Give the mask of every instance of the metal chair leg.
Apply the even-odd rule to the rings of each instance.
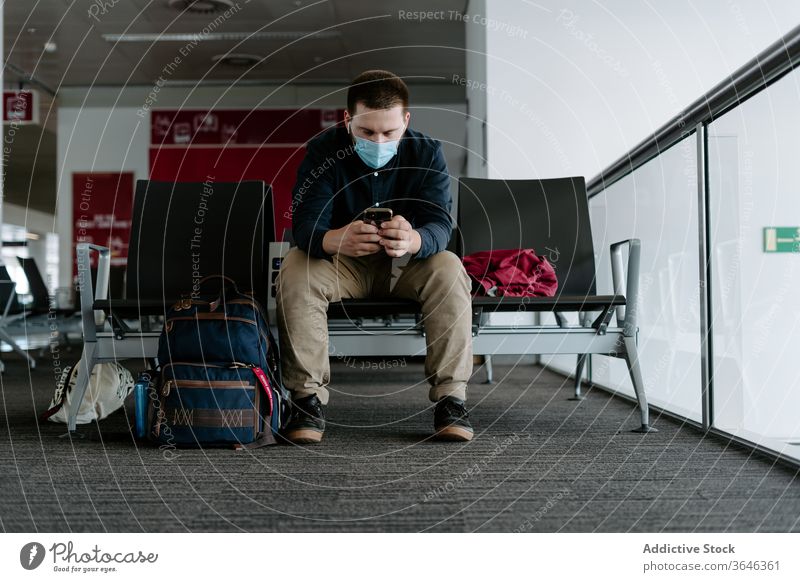
[[[89,342],[85,344],[82,356],[78,363],[78,370],[75,387],[70,399],[68,414],[68,431],[71,433],[75,431],[77,426],[77,415],[81,404],[83,400],[89,384],[91,373],[96,363],[95,358],[97,351],[97,344],[93,342]]]
[[[485,355],[484,358],[485,358],[486,384],[494,384],[493,377],[493,372],[492,355]]]
[[[577,359],[575,378],[574,395],[568,400],[575,401],[580,401],[586,398],[584,397],[581,391],[581,384],[585,365],[588,359],[588,354],[578,354]]]
[[[646,397],[643,379],[640,366],[635,337],[624,337],[625,355],[625,359],[628,366],[634,390],[636,395],[640,410],[641,418],[641,427],[633,430],[632,432],[642,433],[657,432],[657,429],[651,426],[649,420],[649,409]]]

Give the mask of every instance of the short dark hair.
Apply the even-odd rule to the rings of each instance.
[[[388,109],[401,104],[404,109],[408,108],[409,93],[406,84],[396,75],[386,70],[368,70],[357,76],[350,84],[347,95],[347,109],[351,116],[355,114],[356,104],[360,102],[370,109]]]

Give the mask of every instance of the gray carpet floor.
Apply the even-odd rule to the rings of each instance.
[[[477,371],[469,402],[477,437],[470,443],[431,442],[432,414],[420,362],[410,362],[382,371],[358,361],[334,362],[328,431],[322,444],[306,448],[284,445],[243,452],[186,450],[164,452],[132,441],[128,427],[129,412],[119,411],[94,428],[81,428],[82,438],[60,438],[65,426],[38,422],[37,415],[46,408],[55,384],[45,356],[33,373],[20,361],[6,357],[7,370],[2,379],[3,424],[0,434],[0,528],[6,532],[68,532],[403,531],[641,532],[668,531],[739,532],[800,530],[800,485],[796,472],[665,418],[655,418],[658,433],[644,435],[628,432],[637,425],[638,413],[631,404],[593,389],[582,403],[569,401],[570,383],[556,374],[531,365],[495,367],[496,384],[481,385],[482,373]]]

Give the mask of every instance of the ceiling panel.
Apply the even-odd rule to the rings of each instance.
[[[430,3],[418,0],[361,2],[350,0],[315,2],[304,0],[252,0],[246,4],[239,0],[239,9],[230,15],[181,13],[169,7],[166,0],[119,0],[104,11],[96,0],[40,0],[36,2],[5,2],[5,50],[8,61],[32,74],[51,87],[66,86],[145,84],[154,83],[165,66],[180,55],[181,65],[170,73],[171,80],[224,79],[238,79],[244,71],[235,67],[213,67],[211,55],[233,51],[269,56],[268,60],[247,74],[246,78],[280,82],[299,75],[304,80],[346,81],[365,68],[388,68],[409,77],[438,71],[443,78],[464,73],[464,25],[456,19],[431,22],[417,22],[400,19],[398,10],[430,10]],[[204,30],[249,33],[258,31],[297,32],[329,29],[338,32],[337,38],[309,39],[294,42],[280,39],[204,41],[189,47],[188,56],[182,56],[180,50],[187,52],[186,41],[108,42],[102,38],[102,34],[198,32]],[[444,0],[436,3],[436,10],[461,10],[466,2]],[[51,36],[56,46],[55,53],[44,52],[44,44]],[[414,48],[422,45],[438,45],[450,48]],[[13,83],[16,76],[7,72],[7,82]]]

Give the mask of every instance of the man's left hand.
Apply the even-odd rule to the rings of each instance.
[[[407,253],[415,254],[420,250],[421,242],[421,238],[418,232],[413,229],[410,223],[402,216],[396,214],[390,221],[386,221],[380,224],[378,233],[381,238],[379,244],[384,247],[386,254],[392,257],[401,257]]]

